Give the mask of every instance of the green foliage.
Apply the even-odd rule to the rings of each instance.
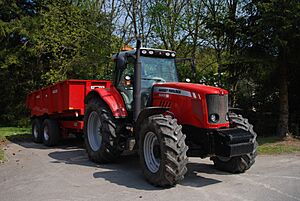
[[[99,79],[108,78],[110,56],[111,52],[116,51],[116,47],[120,46],[115,37],[111,37],[112,25],[105,14],[98,11],[79,7],[66,1],[7,1],[1,0],[0,5],[1,20],[0,21],[0,39],[1,43],[0,54],[0,82],[1,86],[6,86],[0,88],[0,102],[1,106],[0,113],[0,122],[10,125],[23,124],[27,122],[18,123],[20,118],[26,116],[26,110],[24,104],[27,93],[35,89],[66,79]]]
[[[289,1],[274,0],[270,1],[253,1],[252,6],[256,8],[256,12],[252,13],[253,23],[252,29],[248,32],[252,35],[252,43],[251,52],[256,52],[261,55],[252,55],[261,60],[261,56],[265,56],[264,62],[260,61],[260,64],[264,64],[265,67],[272,65],[273,68],[270,73],[271,83],[272,88],[266,98],[269,100],[264,103],[273,104],[278,100],[278,107],[279,117],[277,134],[284,135],[289,132],[289,127],[292,121],[299,123],[299,111],[291,110],[292,118],[289,118],[289,107],[290,103],[294,102],[289,93],[295,93],[299,95],[298,90],[294,91],[293,85],[289,85],[289,82],[294,82],[298,79],[294,75],[300,73],[295,69],[300,67],[299,62],[300,60],[295,57],[298,53],[300,25],[299,21],[300,17],[300,2],[296,0]],[[266,88],[269,86],[265,84]],[[266,89],[260,88],[264,91]],[[271,97],[273,100],[269,101]]]

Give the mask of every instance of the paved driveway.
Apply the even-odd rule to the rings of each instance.
[[[6,152],[10,161],[0,165],[0,201],[10,201],[25,200],[31,201],[50,200],[100,200],[104,201],[115,200],[119,201],[150,200],[186,201],[195,200],[208,201],[237,200],[259,200],[266,201],[270,200],[287,201],[300,201],[300,154],[291,155],[269,156],[258,156],[256,164],[245,174],[233,175],[221,172],[214,169],[211,162],[207,159],[203,160],[196,158],[190,158],[190,163],[187,165],[189,170],[184,181],[175,187],[168,189],[162,189],[151,186],[144,179],[139,168],[138,158],[135,156],[122,156],[117,164],[105,165],[98,165],[88,161],[86,153],[80,146],[79,142],[69,141],[68,145],[54,148],[49,148],[27,141],[22,141],[6,145]]]

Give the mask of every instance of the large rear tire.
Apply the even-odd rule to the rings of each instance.
[[[242,173],[249,169],[255,162],[255,159],[257,155],[257,148],[258,144],[256,140],[257,134],[254,132],[253,127],[248,121],[248,119],[244,118],[240,115],[238,115],[234,113],[230,113],[229,115],[230,123],[231,127],[235,127],[248,131],[254,136],[253,140],[254,146],[253,152],[245,155],[233,157],[231,158],[227,158],[216,156],[211,158],[213,161],[216,168],[216,169],[232,173]]]
[[[42,143],[43,141],[43,133],[42,124],[42,120],[38,118],[36,118],[32,120],[32,138],[35,143]]]
[[[114,161],[118,158],[121,153],[120,149],[118,147],[118,140],[117,136],[116,129],[117,124],[109,109],[105,104],[101,102],[101,100],[95,98],[90,100],[86,107],[84,119],[84,134],[86,149],[90,160],[97,163],[109,163]]]
[[[59,126],[56,120],[50,119],[45,119],[43,123],[43,141],[44,145],[49,146],[54,146],[58,144],[60,140],[60,135]]]
[[[186,154],[188,148],[185,143],[186,136],[181,131],[182,127],[177,124],[177,120],[172,118],[171,116],[157,115],[153,115],[144,120],[141,126],[140,132],[138,133],[139,137],[139,151],[140,161],[142,168],[143,173],[147,181],[153,185],[162,187],[173,186],[183,179],[187,171],[186,165],[188,161]]]

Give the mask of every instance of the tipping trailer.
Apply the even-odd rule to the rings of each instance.
[[[52,146],[58,143],[60,138],[64,138],[68,137],[69,133],[73,133],[81,135],[83,134],[83,128],[84,124],[83,119],[85,107],[84,100],[87,95],[93,90],[110,88],[112,82],[108,80],[67,80],[60,82],[33,92],[27,95],[26,105],[29,109],[31,113],[32,125],[32,136],[34,141],[39,143],[43,142],[46,146]],[[103,98],[108,101],[117,97],[111,97],[110,93],[104,94],[103,92]],[[117,105],[115,108],[112,107],[114,113],[120,113]],[[46,125],[48,129],[43,129]],[[50,131],[52,135],[48,135]]]

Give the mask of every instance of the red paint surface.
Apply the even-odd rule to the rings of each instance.
[[[121,96],[113,86],[111,86],[111,81],[105,80],[67,80],[58,83],[33,92],[27,95],[26,106],[30,109],[32,117],[37,116],[41,116],[45,115],[49,116],[64,117],[79,116],[84,115],[85,104],[84,103],[84,98],[92,91],[96,92],[107,104],[110,108],[112,112],[115,117],[124,117],[128,115],[125,109],[124,103]]]
[[[191,93],[191,97],[174,94],[170,94],[161,92],[157,92],[153,94],[153,106],[157,106],[170,107],[170,111],[175,115],[177,119],[179,124],[186,125],[190,125],[202,128],[214,128],[229,127],[229,123],[217,124],[212,124],[208,122],[208,115],[206,99],[206,94],[216,94],[225,95],[229,92],[220,88],[208,86],[200,84],[180,83],[173,83],[169,83],[155,84],[155,86],[162,87],[166,87],[183,90],[187,91]]]

